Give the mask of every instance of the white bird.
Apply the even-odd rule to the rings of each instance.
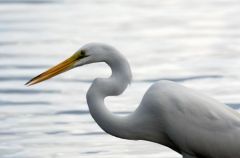
[[[119,116],[110,112],[106,107],[103,100],[108,96],[115,96],[119,95],[126,89],[132,78],[130,67],[125,57],[112,47],[104,44],[96,43],[90,43],[81,48],[69,58],[61,63],[34,78],[25,84],[32,85],[50,78],[56,75],[76,67],[92,63],[101,62],[106,62],[112,71],[112,75],[108,78],[96,78],[87,93],[87,101],[90,113],[99,126],[106,132],[114,136],[125,139],[136,140],[145,140],[161,144],[168,147],[182,155],[185,158],[240,158],[240,114],[227,106],[203,94],[170,81],[160,81],[152,85],[145,94],[138,108],[133,112],[126,116]]]

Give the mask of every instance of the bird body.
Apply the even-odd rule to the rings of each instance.
[[[240,158],[240,114],[227,106],[205,95],[170,81],[159,81],[151,86],[144,95],[139,107],[132,113],[126,116],[119,116],[112,113],[105,107],[104,99],[109,96],[115,96],[119,95],[126,89],[132,78],[130,67],[126,59],[117,50],[110,46],[103,44],[92,43],[84,46],[71,57],[65,61],[32,79],[27,84],[32,85],[47,79],[73,68],[91,63],[104,62],[108,64],[112,71],[112,75],[108,78],[96,78],[87,93],[87,101],[91,115],[101,128],[106,132],[114,136],[121,138],[135,140],[145,140],[161,144],[166,146],[183,155],[183,158]]]
[[[205,95],[180,85],[170,81],[161,81],[154,84],[147,92],[144,97],[138,110],[141,111],[139,116],[148,110],[148,113],[144,115],[153,116],[149,122],[154,127],[158,123],[159,131],[165,133],[164,143],[159,140],[157,143],[163,144],[184,155],[200,158],[235,158],[240,157],[240,115],[235,111],[223,104]],[[148,100],[152,100],[150,105]],[[154,136],[154,141],[157,136]],[[155,123],[152,121],[155,120]]]

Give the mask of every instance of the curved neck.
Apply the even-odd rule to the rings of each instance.
[[[131,115],[125,116],[119,116],[112,113],[106,108],[104,101],[105,97],[110,96],[116,96],[121,94],[127,87],[131,80],[131,71],[128,63],[124,57],[118,53],[114,54],[111,54],[109,58],[104,60],[110,67],[112,71],[112,75],[108,78],[96,78],[88,91],[87,96],[87,101],[91,115],[101,128],[106,132],[117,137],[128,139],[134,139],[134,128],[132,127],[133,123],[131,120]]]

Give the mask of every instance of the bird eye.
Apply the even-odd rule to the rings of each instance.
[[[87,57],[86,52],[85,50],[81,50],[77,52],[76,55],[77,59],[75,60],[79,60],[83,58]]]
[[[86,54],[85,50],[81,50],[81,56],[85,56]]]

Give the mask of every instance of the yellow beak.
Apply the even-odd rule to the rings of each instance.
[[[74,55],[64,61],[53,67],[44,72],[37,76],[33,78],[24,85],[26,85],[30,86],[43,81],[51,78],[57,75],[73,68],[74,67],[74,63],[80,58],[76,55]]]

